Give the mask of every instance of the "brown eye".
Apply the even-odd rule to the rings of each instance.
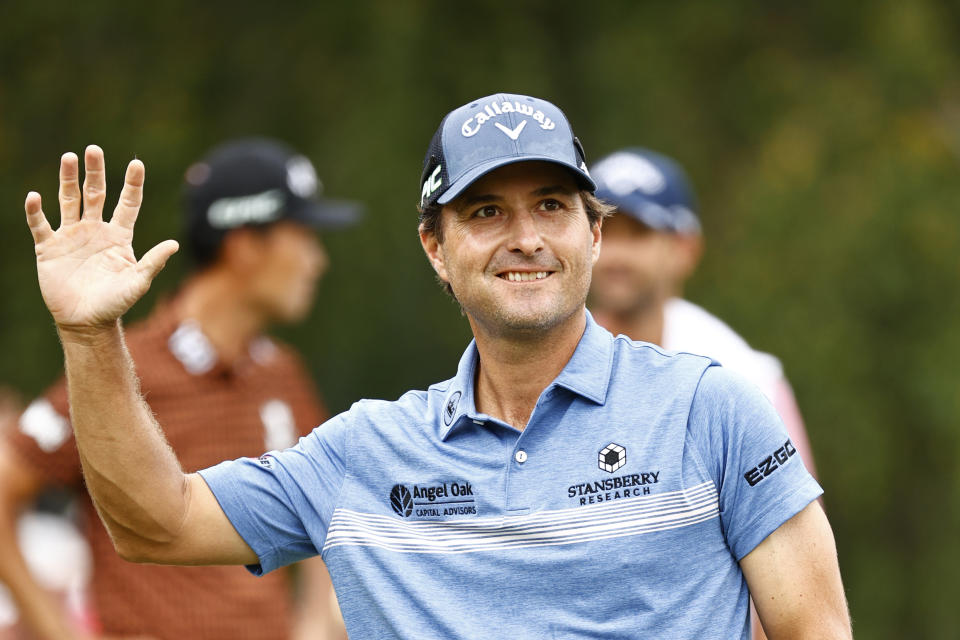
[[[497,215],[498,211],[496,207],[492,205],[481,207],[481,208],[474,212],[474,217],[483,218],[493,217],[493,216]]]
[[[554,199],[546,199],[541,204],[541,209],[548,211],[553,211],[558,210],[562,208],[562,204],[558,201]]]

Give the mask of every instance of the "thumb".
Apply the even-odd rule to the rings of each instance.
[[[150,283],[163,268],[170,257],[179,250],[179,244],[173,240],[167,240],[155,246],[151,249],[142,257],[138,263],[138,271],[147,278]]]

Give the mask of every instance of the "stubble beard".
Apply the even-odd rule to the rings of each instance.
[[[591,273],[588,266],[575,283],[567,283],[566,287],[549,297],[542,293],[532,292],[529,301],[515,298],[508,303],[491,295],[469,300],[464,304],[464,299],[458,296],[462,310],[468,318],[475,333],[479,330],[492,337],[527,340],[545,336],[581,311],[585,306],[590,283]],[[552,277],[561,277],[558,273]]]

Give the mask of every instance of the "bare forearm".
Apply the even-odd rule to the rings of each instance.
[[[139,160],[129,162],[119,200],[109,223],[102,218],[106,191],[103,151],[92,144],[84,152],[85,176],[82,193],[79,182],[79,160],[73,152],[62,155],[60,167],[61,226],[55,231],[43,211],[40,194],[29,192],[24,204],[27,224],[34,242],[40,291],[59,331],[64,350],[72,420],[87,486],[118,551],[126,559],[173,564],[245,564],[257,561],[257,555],[234,528],[200,475],[185,476],[140,393],[132,361],[124,345],[118,319],[147,292],[152,281],[179,246],[174,240],[162,241],[137,260],[132,246],[133,232],[142,201],[145,168]]]
[[[294,620],[293,640],[346,640],[347,636],[342,618],[327,569],[322,559],[318,556],[299,562],[296,566],[298,581],[296,612]]]
[[[118,323],[108,328],[78,332],[61,328],[72,421],[87,486],[119,552],[136,553],[136,543],[141,540],[153,544],[169,542],[178,534],[186,513],[187,500],[185,479],[178,462],[140,393],[138,380]]]
[[[25,623],[36,637],[45,640],[64,640],[78,635],[69,623],[62,607],[37,582],[31,573],[20,550],[16,534],[16,510],[3,496],[3,503],[0,507],[0,578],[10,592]]]

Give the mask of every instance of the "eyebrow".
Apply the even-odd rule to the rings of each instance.
[[[456,211],[461,212],[473,205],[483,202],[495,202],[504,200],[502,196],[494,194],[479,194],[462,198],[455,207]],[[577,190],[560,185],[552,185],[539,188],[531,192],[531,196],[540,197],[556,194],[571,196]]]
[[[573,195],[577,190],[559,185],[554,185],[541,188],[534,191],[532,195],[539,196],[543,196],[556,194],[565,195]]]

